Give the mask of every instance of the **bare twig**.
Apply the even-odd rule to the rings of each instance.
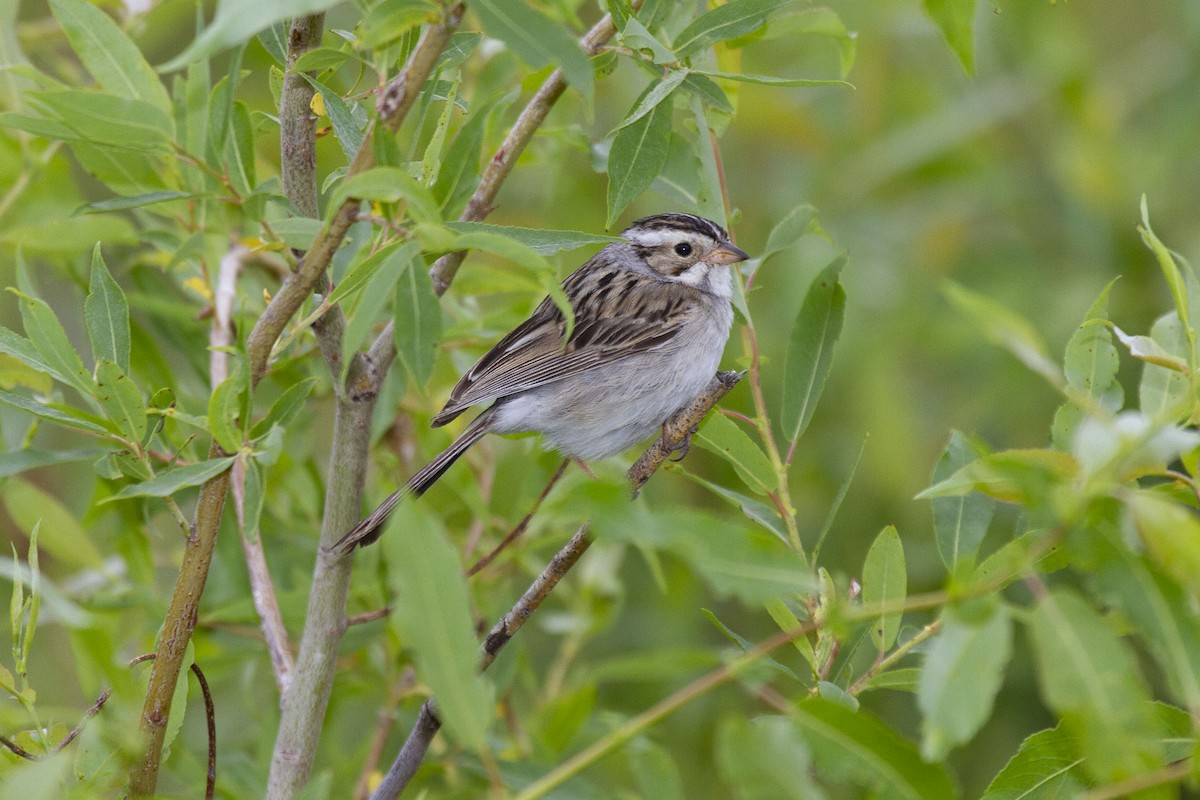
[[[392,606],[384,606],[384,607],[370,611],[347,617],[345,623],[346,627],[363,624],[380,619],[386,618],[392,610]]]
[[[514,527],[494,549],[478,560],[465,572],[468,577],[475,575],[493,561],[503,550],[524,533],[536,513],[554,486],[562,476],[570,463],[570,459],[565,459],[550,479],[539,495],[530,509],[518,525]]]
[[[663,433],[651,446],[630,468],[627,473],[634,498],[645,483],[671,454],[686,446],[692,434],[706,415],[742,378],[744,372],[718,372],[703,391],[690,403],[667,420],[663,426]]]
[[[207,680],[197,663],[193,662],[190,667],[195,676],[200,687],[205,708],[209,747],[208,754],[205,794],[205,800],[212,800],[215,796],[216,768],[217,761],[215,708]]]
[[[592,543],[586,523],[560,550],[517,602],[493,627],[484,641],[480,670],[485,670],[492,664],[499,652],[520,629]],[[372,796],[372,800],[394,800],[406,787],[424,760],[425,755],[441,723],[437,718],[434,702],[431,698],[423,704],[413,728],[388,772]]]
[[[105,690],[89,708],[75,727],[61,740],[50,748],[49,752],[45,754],[37,754],[29,752],[7,737],[0,736],[0,744],[19,757],[35,761],[44,759],[64,749],[81,733],[86,722],[97,714],[112,694],[111,688]]]

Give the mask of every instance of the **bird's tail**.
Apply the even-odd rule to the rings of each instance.
[[[391,512],[398,503],[409,495],[420,496],[442,476],[463,454],[487,432],[495,412],[493,407],[476,417],[457,439],[445,450],[418,471],[400,488],[387,497],[377,508],[359,522],[333,546],[335,551],[345,554],[357,547],[372,544],[380,537],[384,525]]]

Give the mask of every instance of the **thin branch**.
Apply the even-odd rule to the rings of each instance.
[[[629,469],[627,475],[630,482],[633,496],[636,497],[641,488],[671,454],[687,446],[691,435],[706,415],[742,378],[744,372],[718,372],[703,391],[690,403],[667,420],[663,426],[663,433],[651,446]]]
[[[570,459],[564,459],[541,492],[530,509],[524,517],[494,549],[474,563],[466,572],[466,577],[471,577],[489,565],[502,551],[523,534],[528,527],[532,519],[552,489],[561,478],[570,463]]]
[[[876,675],[887,672],[893,666],[907,655],[916,647],[941,630],[942,621],[940,618],[922,627],[924,628],[890,653],[887,657],[881,659],[856,680],[846,691],[851,695],[857,695],[866,688],[866,684]]]
[[[42,760],[64,749],[81,733],[86,722],[97,714],[112,694],[112,688],[105,690],[89,708],[75,727],[61,740],[50,748],[46,754],[35,754],[24,749],[7,737],[0,736],[0,744],[19,757],[32,761]]]
[[[210,689],[206,679],[198,664],[194,662],[191,665],[191,670],[196,677],[201,690],[205,709],[209,749],[208,754],[205,794],[205,800],[213,800],[215,794],[217,751],[215,709]]]
[[[528,103],[487,165],[477,188],[459,217],[460,221],[480,221],[487,217],[493,209],[496,196],[517,160],[566,88],[567,84],[561,69],[556,69],[546,80]],[[456,251],[440,257],[429,270],[435,292],[440,296],[447,291],[466,255],[466,251]],[[580,41],[581,48],[590,56],[596,55],[604,44],[615,34],[616,28],[610,15],[605,15]],[[642,0],[634,0],[632,10],[641,7]]]
[[[347,617],[345,623],[346,627],[363,624],[380,619],[386,618],[392,610],[392,606],[384,606],[384,607],[367,612]]]
[[[1090,791],[1084,796],[1084,800],[1115,800],[1132,796],[1143,790],[1165,785],[1181,783],[1187,779],[1192,770],[1192,759],[1183,759],[1151,772],[1136,776],[1105,786]]]
[[[485,670],[492,664],[500,651],[520,629],[592,543],[586,523],[560,550],[517,602],[493,627],[485,639],[480,669]],[[424,760],[427,751],[441,724],[437,718],[432,697],[422,705],[416,722],[395,760],[373,795],[371,800],[395,800],[406,787]]]

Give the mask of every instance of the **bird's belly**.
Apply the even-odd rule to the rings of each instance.
[[[729,328],[714,326],[702,336],[691,336],[685,344],[638,354],[502,400],[492,430],[501,433],[532,431],[542,434],[546,446],[574,458],[592,460],[620,453],[655,433],[670,415],[687,404],[706,386],[716,372]]]

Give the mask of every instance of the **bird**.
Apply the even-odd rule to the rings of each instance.
[[[666,420],[698,395],[715,374],[732,326],[732,265],[749,258],[716,222],[689,213],[664,213],[638,219],[563,281],[562,289],[573,311],[574,325],[568,337],[566,316],[548,295],[528,318],[499,341],[455,384],[442,410],[432,419],[432,427],[446,425],[472,406],[492,401],[447,448],[417,472],[339,540],[332,549],[343,554],[376,541],[390,512],[404,497],[422,495],[475,443],[488,433],[539,432],[546,447],[584,463],[618,454],[658,431]]]

